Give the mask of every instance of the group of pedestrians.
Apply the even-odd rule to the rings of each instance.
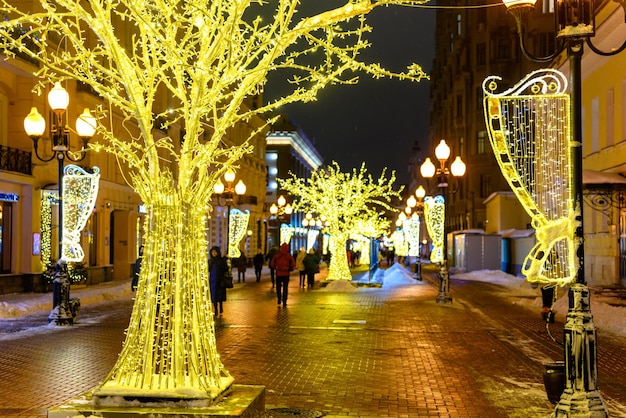
[[[268,261],[272,285],[272,289],[276,289],[277,302],[278,306],[287,307],[288,291],[291,270],[298,269],[300,277],[300,287],[305,287],[305,277],[308,288],[314,287],[315,279],[315,274],[319,272],[320,257],[311,248],[308,253],[302,247],[295,259],[290,253],[288,244],[282,244],[280,248],[272,247],[265,257],[260,248],[257,253],[253,258],[256,282],[260,282],[262,269],[265,261]],[[230,272],[226,257],[222,256],[219,246],[215,246],[210,249],[209,260],[209,283],[214,315],[217,316],[223,314],[223,304],[226,300],[226,287],[224,279]],[[247,263],[247,259],[243,253],[236,263],[238,270],[238,282],[245,281],[245,274]],[[242,265],[242,260],[245,260],[245,265]]]

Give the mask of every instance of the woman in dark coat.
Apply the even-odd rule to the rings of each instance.
[[[221,252],[219,246],[215,246],[210,249],[209,268],[209,275],[210,293],[213,306],[214,316],[218,316],[218,303],[219,305],[219,314],[223,313],[223,302],[226,301],[226,289],[223,285],[223,277],[228,270],[228,266],[225,258],[221,256]]]
[[[315,281],[315,275],[318,271],[320,259],[313,249],[311,248],[305,256],[303,260],[304,269],[307,277],[307,281],[308,287],[314,287]]]

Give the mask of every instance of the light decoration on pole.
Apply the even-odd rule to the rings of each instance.
[[[99,168],[94,167],[91,174],[87,172],[82,168],[75,165],[69,165],[64,168],[63,185],[64,194],[63,199],[64,228],[63,233],[63,258],[67,261],[72,262],[81,262],[84,258],[84,252],[80,244],[80,234],[89,219],[94,209],[98,193],[100,174]]]
[[[569,155],[570,168],[566,177],[557,179],[561,185],[569,182],[570,188],[566,194],[555,200],[555,211],[566,206],[569,212],[567,218],[555,223],[548,217],[549,229],[544,230],[549,236],[536,237],[545,243],[553,241],[555,246],[569,247],[569,242],[574,241],[574,249],[563,250],[578,259],[566,266],[575,272],[564,272],[564,277],[574,273],[573,279],[569,283],[569,308],[564,329],[564,352],[566,367],[566,385],[555,410],[555,416],[580,416],[609,417],[608,409],[598,389],[596,331],[590,308],[590,293],[585,281],[584,254],[583,200],[582,103],[582,71],[581,64],[585,44],[595,53],[605,57],[621,53],[626,47],[626,40],[620,46],[609,51],[602,51],[592,43],[592,38],[595,34],[595,19],[596,9],[592,0],[563,0],[554,3],[555,29],[558,44],[552,54],[542,57],[535,56],[527,50],[524,37],[526,18],[535,8],[534,1],[508,0],[504,3],[515,18],[522,52],[531,61],[549,63],[566,51],[570,70],[569,81],[571,104],[568,109],[554,108],[545,112],[555,112],[551,117],[552,121],[569,119],[569,128],[560,149],[553,152]],[[536,126],[535,138],[542,142],[541,135],[550,135],[554,127],[544,124]],[[545,90],[540,87],[533,91],[534,95],[560,90],[551,86]],[[489,120],[489,112],[497,113],[486,104],[485,109],[488,125],[495,120]],[[492,85],[483,83],[483,91],[493,91]],[[539,251],[535,254],[537,259],[543,258]],[[568,113],[562,117],[556,116],[560,112]],[[499,127],[493,126],[489,130],[497,131]],[[557,236],[569,236],[565,241]],[[537,172],[545,172],[542,166]],[[512,141],[522,139],[512,137]],[[538,184],[540,180],[535,180],[533,184]],[[558,80],[563,76],[555,76]],[[540,98],[537,103],[544,102]]]
[[[294,203],[294,211],[302,208],[326,217],[329,223],[326,229],[332,237],[329,244],[331,254],[346,254],[346,243],[351,233],[357,232],[357,225],[371,218],[383,217],[383,211],[377,209],[396,210],[390,206],[391,198],[400,198],[400,193],[392,188],[395,181],[395,172],[389,178],[385,178],[386,172],[382,172],[380,178],[374,181],[363,163],[359,170],[355,169],[347,173],[342,172],[339,166],[335,161],[328,166],[320,168],[312,172],[310,178],[299,178],[292,174],[289,179],[278,179],[281,187],[298,199]],[[352,280],[347,257],[333,256],[330,262],[327,280]]]
[[[265,123],[234,143],[225,141],[226,135],[254,117],[263,117],[289,103],[313,101],[319,91],[329,84],[355,84],[352,69],[358,69],[376,78],[385,77],[415,81],[427,78],[419,65],[411,64],[402,72],[392,72],[377,63],[362,62],[362,51],[368,47],[366,16],[375,9],[395,5],[415,6],[425,1],[395,0],[348,2],[307,15],[295,12],[300,0],[285,0],[277,10],[274,3],[219,1],[207,8],[206,1],[163,0],[156,8],[152,2],[91,0],[38,0],[36,12],[8,0],[0,0],[0,11],[11,18],[0,21],[0,48],[10,60],[17,54],[37,64],[41,85],[71,78],[88,87],[107,104],[95,116],[99,118],[118,114],[125,123],[98,127],[103,140],[91,147],[111,153],[126,165],[126,179],[146,206],[144,258],[132,315],[122,352],[105,381],[92,393],[98,398],[110,395],[180,399],[196,398],[217,403],[233,382],[218,357],[207,286],[207,252],[204,230],[213,187],[223,172],[253,150],[249,141],[264,131]],[[262,92],[270,72],[279,69],[291,83],[283,96],[255,108],[246,105],[249,98]],[[48,39],[64,39],[64,48],[48,48]],[[184,140],[173,134],[177,125],[184,127]],[[164,97],[172,98],[166,111],[161,106]],[[120,135],[119,126],[128,127],[127,135]],[[274,23],[262,23],[271,15]],[[129,36],[119,36],[121,29]]]
[[[567,81],[563,73],[550,69],[542,69],[529,74],[513,87],[501,93],[495,93],[499,77],[488,77],[483,83],[485,94],[485,116],[493,151],[504,177],[531,219],[537,241],[526,258],[521,273],[531,282],[545,283],[562,286],[571,283],[575,278],[578,268],[576,250],[575,229],[579,227],[580,209],[574,207],[574,198],[572,194],[571,159],[570,150],[570,96],[566,93]]]
[[[64,161],[67,159],[74,162],[82,161],[85,157],[87,144],[96,132],[96,120],[87,108],[76,120],[76,132],[82,141],[80,148],[76,154],[70,150],[70,129],[68,125],[66,112],[69,105],[69,92],[57,81],[48,94],[48,103],[53,112],[52,121],[49,131],[51,142],[50,156],[46,157],[40,147],[40,140],[46,132],[46,121],[38,111],[36,107],[32,107],[30,113],[24,118],[24,129],[33,142],[33,146],[37,159],[43,162],[48,162],[57,159],[58,197],[59,201],[58,208],[58,258],[53,286],[53,309],[48,318],[49,323],[56,325],[73,325],[77,311],[70,304],[70,280],[67,271],[67,256],[74,260],[63,243],[68,239],[64,228],[64,183],[63,179]]]
[[[426,194],[425,188],[421,185],[415,190],[417,191],[407,199],[407,205],[405,208],[405,212],[411,219],[405,232],[409,234],[410,247],[409,256],[414,256],[416,258],[414,278],[417,280],[422,280],[421,271],[421,217],[424,212],[424,198]]]
[[[445,202],[443,196],[439,195],[433,197],[427,196],[424,199],[424,211],[425,221],[430,238],[431,238],[433,247],[430,256],[430,261],[433,263],[442,264],[444,261],[444,234]]]
[[[455,193],[457,190],[456,186],[451,192],[449,189],[449,178],[450,174],[457,179],[465,175],[466,169],[466,165],[458,155],[451,164],[449,170],[446,165],[449,158],[451,150],[443,138],[435,149],[435,155],[439,163],[439,167],[435,167],[430,158],[426,158],[420,169],[422,176],[427,180],[437,175],[437,185],[443,196],[443,200],[441,206],[437,206],[437,212],[442,211],[441,214],[431,214],[433,221],[440,216],[443,218],[442,228],[440,232],[438,225],[434,230],[437,234],[441,233],[441,258],[439,262],[441,266],[439,276],[439,293],[437,297],[437,303],[452,303],[452,298],[449,293],[449,271],[447,265],[447,255],[445,231],[445,206],[443,202],[447,202],[450,193]],[[436,254],[437,259],[439,260],[439,254]],[[434,211],[435,206],[431,207]],[[430,223],[427,219],[427,225]]]
[[[213,188],[214,194],[219,205],[226,205],[227,209],[226,214],[226,223],[227,227],[226,236],[226,255],[228,258],[228,263],[230,268],[230,258],[239,257],[240,253],[238,246],[240,241],[244,236],[247,229],[249,217],[249,211],[246,217],[242,212],[238,211],[241,216],[237,215],[235,220],[231,220],[231,206],[233,205],[235,195],[241,196],[246,193],[246,186],[241,179],[233,186],[236,176],[235,172],[230,168],[224,174],[225,186],[218,177],[218,179]]]
[[[289,243],[293,234],[293,228],[288,224],[283,223],[285,216],[290,216],[294,210],[292,205],[287,200],[283,195],[280,195],[275,203],[272,203],[269,210],[272,216],[273,216],[278,220],[279,230],[279,244]]]
[[[246,235],[248,231],[250,212],[249,210],[242,211],[235,208],[230,210],[229,217],[229,226],[228,230],[229,236],[228,243],[229,241],[229,249],[228,254],[229,258],[236,258],[240,257],[241,253],[239,246],[241,241]]]

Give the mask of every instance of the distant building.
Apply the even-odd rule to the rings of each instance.
[[[269,213],[269,208],[272,203],[275,203],[281,194],[291,203],[292,197],[279,188],[277,178],[288,179],[291,173],[303,178],[309,177],[311,173],[322,165],[322,158],[312,142],[297,124],[286,115],[280,115],[279,119],[274,123],[266,136],[266,162],[268,173],[266,195],[266,213]],[[295,213],[290,216],[284,216],[282,220],[278,219],[269,219],[267,226],[267,249],[275,245],[279,245],[279,233],[280,223],[285,223],[294,228],[291,243],[292,251],[306,245],[306,229],[302,227],[303,213]]]

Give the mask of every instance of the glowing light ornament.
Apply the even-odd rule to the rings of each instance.
[[[495,93],[500,77],[492,76],[483,81],[485,118],[493,151],[505,178],[527,213],[531,216],[537,242],[526,258],[522,270],[528,281],[564,285],[574,280],[579,265],[575,252],[578,244],[575,237],[575,229],[579,226],[580,208],[575,208],[572,194],[571,161],[570,97],[566,92],[568,79],[561,73],[552,69],[541,69],[527,75],[513,87],[501,93]]]
[[[430,259],[431,262],[440,264],[444,262],[444,240],[445,204],[444,197],[440,195],[432,197],[427,195],[424,199],[424,215],[428,233],[431,238],[433,247],[431,252]]]
[[[319,230],[308,230],[307,235],[307,250],[313,248],[314,248],[316,242],[320,232]]]
[[[407,255],[408,251],[408,244],[405,239],[404,233],[400,230],[395,230],[392,234],[391,238],[393,242],[393,244],[395,255],[403,257]]]
[[[280,242],[281,244],[285,243],[289,244],[291,240],[291,238],[293,234],[293,227],[290,225],[282,223],[280,227]]]
[[[62,259],[69,262],[78,262],[83,260],[84,256],[84,252],[80,244],[80,234],[86,224],[94,209],[98,192],[100,175],[98,167],[92,167],[92,173],[87,173],[84,169],[76,165],[68,165],[64,167],[63,186],[63,241],[62,246],[63,252]]]
[[[89,146],[108,152],[125,165],[125,179],[146,205],[144,258],[132,315],[122,353],[108,376],[93,392],[96,397],[111,395],[218,401],[233,381],[217,355],[207,276],[206,211],[210,204],[213,186],[225,171],[253,151],[251,141],[267,127],[263,122],[253,129],[241,129],[251,118],[262,118],[288,103],[312,101],[327,84],[355,84],[354,74],[346,69],[360,70],[376,78],[385,77],[417,81],[427,77],[418,65],[411,64],[400,74],[360,60],[360,52],[368,46],[366,15],[376,8],[393,5],[416,5],[425,0],[352,1],[322,9],[318,14],[293,13],[300,0],[281,0],[278,10],[273,2],[219,1],[208,3],[200,0],[147,2],[138,1],[74,0],[35,1],[37,11],[10,0],[0,0],[0,9],[10,18],[0,22],[0,48],[11,60],[17,54],[37,64],[38,90],[48,83],[72,79],[84,84],[102,99],[109,115],[114,112],[127,122],[121,130],[112,123],[98,126],[101,142]],[[259,106],[247,106],[249,98],[262,92],[270,73],[279,70],[292,83],[283,96]],[[157,105],[163,97],[175,97],[166,113]],[[63,48],[49,47],[46,41],[52,36],[63,40]],[[177,124],[184,127],[184,140],[170,133]],[[266,25],[250,15],[274,16]],[[28,28],[23,35],[13,36],[17,28]],[[228,141],[229,132],[237,132],[235,141]],[[108,117],[100,109],[95,119]],[[121,29],[129,36],[119,36]]]
[[[419,255],[420,231],[420,219],[416,216],[409,216],[403,223],[403,231],[405,240],[408,244],[408,256],[415,257]]]
[[[41,197],[41,260],[45,268],[52,260],[52,205],[58,201],[58,191],[42,190]]]
[[[281,188],[298,199],[294,201],[294,209],[316,213],[326,218],[328,225],[324,228],[332,238],[329,242],[330,254],[346,254],[346,240],[352,235],[380,228],[385,223],[377,220],[383,218],[381,209],[395,211],[389,203],[393,197],[400,198],[399,191],[394,190],[395,172],[387,179],[385,170],[375,182],[363,163],[359,170],[353,168],[351,172],[343,172],[335,161],[329,165],[313,171],[309,178],[300,178],[293,175],[288,179],[278,179]],[[327,281],[352,279],[347,257],[331,257]]]
[[[250,213],[249,209],[244,212],[235,208],[230,210],[229,219],[229,244],[228,255],[231,259],[240,257],[241,253],[239,246],[240,242],[246,235],[249,222]]]

